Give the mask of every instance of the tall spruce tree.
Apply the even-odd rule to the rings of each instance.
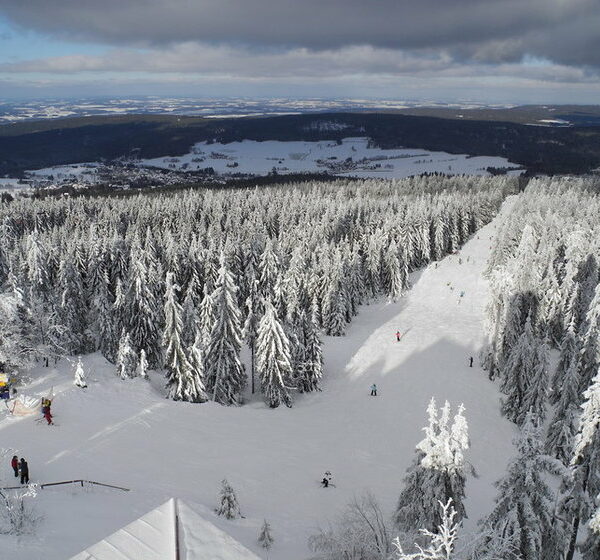
[[[267,403],[271,408],[277,408],[281,403],[289,407],[293,404],[290,392],[292,377],[291,355],[290,344],[281,324],[278,319],[273,305],[268,301],[264,303],[265,311],[259,323],[257,342],[257,372],[261,381],[261,391]]]
[[[241,404],[242,392],[246,382],[245,374],[240,360],[241,336],[241,319],[236,296],[237,289],[231,275],[227,269],[224,256],[222,254],[216,287],[212,297],[214,304],[214,321],[206,351],[205,368],[207,393],[214,401],[224,405],[232,405]]]
[[[496,550],[499,558],[511,558],[516,546],[522,560],[547,560],[549,551],[557,551],[565,540],[564,526],[552,516],[556,496],[547,478],[548,474],[563,475],[565,470],[559,461],[543,454],[541,446],[541,431],[534,415],[528,414],[524,422],[520,436],[515,442],[518,454],[509,464],[506,475],[495,484],[499,490],[495,506],[489,516],[479,523],[484,535],[479,545],[480,552],[485,552],[492,541],[504,543],[505,549]]]

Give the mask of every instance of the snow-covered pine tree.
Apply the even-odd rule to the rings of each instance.
[[[442,521],[439,511],[430,504],[439,502],[447,503],[450,498],[456,506],[457,523],[467,516],[463,504],[465,484],[465,466],[463,453],[468,447],[468,427],[463,414],[464,406],[460,406],[451,427],[449,426],[450,416],[450,406],[447,402],[439,412],[434,399],[432,399],[427,409],[429,420],[428,426],[424,428],[425,437],[417,446],[417,457],[407,472],[404,481],[404,487],[400,495],[393,519],[396,528],[410,541],[417,537],[417,531],[422,529],[435,533]]]
[[[394,239],[392,239],[387,249],[384,259],[384,283],[388,297],[394,301],[401,297],[404,287],[402,273],[398,256],[398,248]]]
[[[222,516],[229,520],[241,517],[240,509],[237,500],[237,498],[233,489],[226,479],[223,479],[220,494],[220,504],[216,511],[217,515]]]
[[[509,352],[506,362],[500,372],[502,379],[501,389],[507,396],[502,405],[502,411],[505,416],[521,426],[528,411],[524,406],[525,396],[530,384],[529,376],[536,366],[535,362],[537,341],[534,336],[530,316],[528,316],[522,334],[513,347]]]
[[[322,345],[317,326],[310,315],[302,313],[303,348],[304,348],[301,362],[296,373],[296,387],[301,392],[309,392],[319,390],[319,384],[323,374],[323,364]]]
[[[191,371],[190,374],[195,386],[194,392],[196,396],[196,400],[194,402],[202,403],[208,401],[204,381],[204,364],[202,338],[200,332],[197,332],[195,340],[193,344],[189,349],[188,353]]]
[[[265,311],[259,323],[256,349],[257,371],[261,381],[261,390],[268,405],[272,408],[278,407],[282,403],[289,407],[293,404],[290,393],[292,373],[290,344],[281,324],[278,319],[273,306],[268,300],[264,305]]]
[[[551,389],[548,401],[552,404],[556,404],[561,397],[562,391],[564,387],[565,379],[572,366],[573,359],[579,359],[580,347],[579,338],[575,330],[575,321],[571,320],[560,345],[560,351],[558,364],[552,378]],[[579,385],[574,389],[579,393]]]
[[[257,541],[259,545],[263,548],[268,551],[273,546],[274,538],[272,537],[270,524],[265,519],[261,528]]]
[[[565,501],[566,514],[572,516],[571,535],[570,544],[566,559],[572,560],[574,553],[580,524],[589,514],[588,504],[592,501],[589,498],[600,494],[600,445],[600,373],[598,373],[590,386],[583,394],[584,400],[574,444],[574,452],[571,462],[573,473],[573,487],[571,491],[570,500]]]
[[[565,475],[565,469],[558,460],[543,454],[541,444],[541,431],[534,415],[527,414],[520,435],[515,442],[518,454],[509,464],[506,475],[496,485],[499,491],[494,508],[487,518],[480,521],[479,525],[484,535],[479,544],[479,553],[485,553],[496,535],[502,538],[498,542],[505,544],[506,550],[496,550],[500,558],[511,558],[517,545],[521,560],[546,560],[548,552],[558,550],[564,545],[566,538],[564,528],[559,520],[554,517],[553,507],[556,500],[554,491],[548,480],[548,474]]]
[[[258,318],[256,315],[254,310],[255,306],[254,299],[256,296],[256,289],[254,286],[245,302],[246,308],[246,317],[242,332],[242,337],[250,349],[251,361],[250,365],[251,369],[250,375],[251,377],[251,389],[253,395],[255,392],[256,346],[258,323]]]
[[[140,350],[139,359],[137,367],[137,376],[143,379],[148,379],[148,364],[145,351],[144,349]]]
[[[73,382],[76,387],[83,388],[87,387],[83,365],[80,357],[79,356],[74,376],[74,382]]]
[[[124,316],[127,330],[130,334],[132,345],[139,350],[144,348],[150,367],[156,367],[160,364],[161,354],[160,350],[159,303],[155,298],[151,287],[157,283],[158,279],[152,277],[147,265],[148,257],[142,250],[138,250],[131,258],[129,282],[124,300]]]
[[[600,284],[597,284],[595,291],[594,296],[589,306],[585,321],[586,328],[583,334],[581,343],[580,360],[580,369],[581,377],[579,390],[581,394],[589,387],[600,366]]]
[[[521,425],[525,418],[525,411],[529,411],[538,417],[540,421],[544,421],[546,414],[546,406],[548,390],[549,364],[549,348],[547,343],[535,338],[534,353],[532,363],[532,369],[528,372],[522,372],[526,375],[525,382],[525,390],[519,416],[514,420]]]
[[[164,310],[165,322],[162,339],[164,351],[164,362],[167,380],[166,386],[168,398],[178,401],[195,402],[201,402],[205,395],[198,393],[198,381],[186,354],[182,339],[183,324],[182,319],[182,308],[177,299],[179,287],[175,282],[174,273],[168,272],[166,280],[166,286]]]
[[[548,428],[545,450],[548,454],[560,460],[566,466],[570,463],[573,453],[573,446],[578,427],[580,393],[579,395],[580,378],[578,354],[570,354],[570,361],[565,372],[560,383],[560,387],[557,391],[559,396],[553,419]],[[561,352],[561,364],[563,360]]]
[[[581,549],[582,560],[597,560],[600,556],[600,505],[596,510],[589,523],[588,524],[588,535]],[[596,502],[600,503],[600,497],[599,495]]]
[[[396,548],[397,560],[453,560],[455,548],[459,536],[458,532],[461,524],[455,520],[456,512],[452,505],[451,497],[446,503],[438,502],[441,509],[441,523],[436,532],[432,532],[426,529],[421,529],[420,532],[422,536],[429,540],[428,548],[423,548],[415,542],[414,547],[417,551],[413,553],[404,552],[401,542],[399,538],[394,539],[393,544]]]
[[[241,320],[236,298],[236,288],[233,279],[226,266],[225,259],[222,254],[216,289],[212,295],[214,303],[214,322],[205,352],[205,372],[207,393],[214,401],[224,405],[235,405],[241,403],[242,393],[246,380],[243,368],[239,357],[241,345]]]
[[[183,302],[182,309],[183,332],[182,333],[183,341],[186,346],[191,346],[195,340],[197,331],[199,331],[199,320],[192,295],[187,291]]]
[[[58,308],[61,324],[64,325],[63,346],[69,353],[74,354],[85,352],[88,348],[88,341],[85,321],[87,316],[87,307],[84,298],[83,284],[79,273],[72,261],[68,259],[63,261],[60,266],[59,279],[60,300]]]
[[[116,362],[117,372],[121,379],[125,379],[132,378],[137,376],[137,366],[138,360],[137,355],[131,344],[130,335],[123,330],[119,343]]]
[[[203,295],[198,314],[198,319],[199,323],[198,325],[202,338],[203,346],[207,347],[210,341],[210,334],[214,324],[215,317],[215,313],[213,297],[208,291],[207,285],[205,283]]]

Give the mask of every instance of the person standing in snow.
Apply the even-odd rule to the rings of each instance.
[[[19,466],[20,474],[20,483],[23,484],[29,484],[29,470],[27,461],[23,458],[21,458]]]
[[[469,365],[469,367],[473,367],[473,358],[472,356],[468,359],[470,360]]]
[[[376,384],[372,384],[371,389],[371,396],[377,396],[377,388]]]
[[[396,333],[397,341],[400,341],[401,340],[401,336],[402,336],[399,330]]]
[[[14,472],[14,476],[17,477],[19,476],[19,464],[18,457],[15,455],[14,455],[11,461],[11,468],[12,466]]]
[[[322,486],[325,488],[329,487],[329,485],[333,485],[331,483],[332,475],[330,471],[326,471],[323,478],[321,482]]]
[[[44,409],[43,415],[46,420],[48,425],[49,425],[53,424],[51,410],[50,405],[47,405]]]

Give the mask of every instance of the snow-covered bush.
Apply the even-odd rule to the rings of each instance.
[[[346,508],[337,521],[326,530],[322,529],[316,534],[309,538],[309,545],[312,551],[317,554],[315,558],[321,560],[387,560],[392,552],[392,542],[385,518],[378,503],[372,495],[366,494],[360,498],[353,500]]]
[[[86,388],[87,386],[84,369],[82,363],[81,358],[79,358],[76,367],[74,376],[74,380],[73,382],[76,387],[82,388]]]
[[[260,546],[268,551],[272,546],[275,539],[272,537],[270,524],[265,519],[260,531],[257,541]]]
[[[227,519],[235,519],[241,517],[240,509],[237,500],[237,498],[233,489],[225,478],[223,479],[220,494],[220,504],[216,511],[219,516],[223,516]]]

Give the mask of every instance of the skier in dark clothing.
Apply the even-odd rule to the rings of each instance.
[[[327,488],[329,484],[327,477],[323,477],[321,483],[324,488]]]
[[[371,389],[371,396],[377,396],[377,388],[376,384],[372,384]]]
[[[396,333],[397,341],[400,341],[401,340],[401,336],[402,336],[400,332],[398,330]]]
[[[469,367],[473,367],[473,357],[470,357],[469,361],[470,359]]]
[[[14,472],[14,476],[17,477],[19,476],[19,463],[18,458],[15,454],[12,459],[11,462],[11,468],[12,466]]]
[[[19,468],[20,466],[20,480],[21,484],[29,484],[29,472],[28,465],[27,461],[23,458],[21,458]]]

